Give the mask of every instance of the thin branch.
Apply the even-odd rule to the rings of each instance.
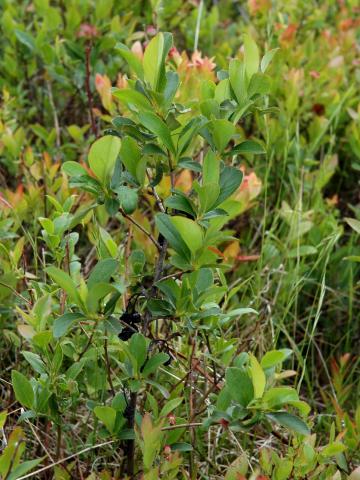
[[[16,289],[9,285],[0,281],[0,285],[6,288],[7,288],[12,291],[12,293],[24,301],[29,305],[31,306],[32,305],[31,301],[30,301],[24,297],[19,293],[16,290]]]
[[[39,474],[51,468],[81,455],[82,454],[94,449],[109,445],[115,442],[115,440],[110,440],[112,441],[103,442],[103,443],[88,447],[78,452],[55,462],[50,465],[41,468],[35,471],[20,477],[19,476],[17,480],[24,480],[31,477]]]
[[[90,83],[91,70],[90,69],[90,59],[91,51],[92,47],[91,42],[88,42],[85,49],[86,59],[86,71],[85,84],[88,101],[88,105],[91,123],[91,127],[94,134],[97,138],[97,131],[93,110],[93,100]]]
[[[120,208],[120,212],[124,218],[125,218],[135,225],[138,229],[142,231],[154,244],[158,250],[160,253],[161,251],[161,247],[160,245],[154,237],[143,227],[132,218],[124,212],[124,210]]]
[[[114,398],[115,394],[115,392],[112,380],[111,375],[110,361],[108,353],[108,344],[107,333],[107,329],[105,329],[104,351],[107,373],[108,380],[111,392]]]
[[[59,150],[60,150],[61,144],[61,132],[57,113],[56,108],[54,101],[51,84],[47,77],[45,81],[46,83],[48,93],[50,106],[53,113],[54,126],[56,134],[56,145],[58,149]]]
[[[195,423],[180,424],[163,427],[161,430],[164,431],[172,430],[182,428],[194,428],[202,425],[202,423],[200,422],[193,422]]]
[[[151,177],[148,171],[148,169],[146,172],[148,179],[150,183],[150,187],[153,194],[155,198],[157,204],[159,208],[162,213],[165,213],[165,208],[162,201],[159,196],[154,186],[151,185],[152,178]]]

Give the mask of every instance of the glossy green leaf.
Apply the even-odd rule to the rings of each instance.
[[[142,63],[140,59],[124,44],[120,42],[115,45],[115,48],[118,54],[123,57],[123,59],[127,62],[130,67],[136,74],[138,78],[143,79],[143,75],[144,75]]]
[[[215,120],[211,121],[211,126],[214,144],[219,152],[222,152],[226,147],[235,132],[235,127],[230,121],[223,119]]]
[[[163,120],[154,113],[147,112],[139,113],[139,120],[146,128],[159,137],[160,141],[171,151],[169,152],[175,153],[175,148],[172,139],[170,130]]]
[[[87,171],[86,170],[82,165],[77,162],[73,161],[66,161],[62,166],[62,171],[64,171],[67,175],[72,176],[76,176],[87,175]]]
[[[213,205],[213,208],[219,205],[234,193],[238,189],[241,184],[243,177],[243,172],[239,169],[232,167],[225,167],[222,171],[220,175],[220,193],[215,205]]]
[[[191,256],[191,252],[185,241],[182,238],[175,226],[171,221],[171,217],[164,213],[160,213],[156,215],[155,220],[156,225],[161,234],[166,238],[172,248],[187,261],[189,261]]]
[[[246,100],[247,96],[247,85],[245,71],[245,67],[244,62],[237,59],[230,60],[229,69],[229,81],[232,89],[239,104],[243,105]],[[225,83],[225,80],[221,81]]]
[[[203,243],[203,232],[201,227],[194,221],[186,217],[178,216],[172,216],[171,220],[173,224],[190,250],[193,254],[202,247]]]
[[[115,163],[120,150],[121,140],[116,136],[110,135],[106,135],[93,143],[90,149],[88,157],[89,165],[91,169],[102,184],[106,185],[109,184],[111,175],[115,166]]]
[[[220,172],[220,161],[215,154],[215,153],[210,150],[209,149],[204,158],[202,173],[203,171],[202,180],[202,185],[209,184],[218,184],[219,180]]]
[[[263,146],[259,143],[255,141],[251,140],[248,140],[244,141],[232,148],[229,154],[233,155],[238,154],[248,154],[246,153],[255,154],[262,154],[266,153],[266,152]]]
[[[146,96],[136,90],[133,90],[128,88],[120,89],[113,87],[112,90],[112,95],[119,100],[124,103],[130,108],[136,107],[135,108],[140,111],[151,111],[152,107],[150,102]]]
[[[196,214],[193,203],[192,204],[191,200],[184,195],[178,194],[174,194],[174,195],[167,197],[164,203],[165,207],[182,211],[194,217],[196,216]]]
[[[125,165],[126,168],[131,174],[139,183],[141,186],[144,182],[145,178],[145,172],[142,173],[140,177],[138,177],[138,165],[141,160],[142,156],[140,148],[135,140],[128,136],[124,138],[123,137],[120,153],[121,162]]]
[[[147,46],[144,53],[143,64],[144,74],[145,78],[149,83],[152,89],[156,91],[158,88],[161,74],[163,58],[164,44],[164,37],[162,33],[158,33],[150,42]]]

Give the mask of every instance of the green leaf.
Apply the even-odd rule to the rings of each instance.
[[[165,404],[161,411],[159,416],[162,417],[164,417],[174,410],[183,402],[183,398],[174,398],[165,403]]]
[[[0,430],[3,429],[4,426],[6,421],[7,415],[7,410],[3,410],[5,411],[0,412]]]
[[[263,369],[268,369],[273,367],[281,363],[292,354],[292,350],[288,349],[279,349],[281,350],[276,350],[268,351],[262,358],[260,363]]]
[[[27,461],[26,461],[20,464],[13,469],[11,473],[7,476],[7,480],[16,480],[18,479],[34,468],[43,461],[45,457],[44,457],[36,459]]]
[[[94,412],[97,418],[98,418],[103,422],[107,429],[110,433],[113,433],[116,419],[116,411],[114,408],[107,406],[97,406],[94,408]]]
[[[163,93],[163,95],[164,101],[162,102],[161,103],[164,109],[168,109],[171,105],[172,100],[173,101],[180,84],[179,75],[175,72],[171,71],[167,71],[165,77],[166,81],[165,86]]]
[[[78,176],[87,175],[87,172],[85,168],[77,162],[73,161],[66,161],[62,166],[62,171],[64,172],[71,177],[74,176]]]
[[[217,120],[213,120],[210,125],[211,127],[213,138],[214,143],[218,151],[221,152],[225,149],[231,138],[235,132],[235,126],[229,121],[225,119],[221,119]]]
[[[218,396],[216,404],[217,409],[221,411],[225,412],[227,409],[231,404],[232,396],[228,387],[229,386],[224,386],[226,387],[223,387]]]
[[[124,44],[119,42],[115,46],[116,51],[121,55],[128,64],[130,67],[136,74],[138,78],[143,79],[143,75],[144,75],[142,63],[140,59],[125,45]]]
[[[199,197],[201,209],[201,213],[207,212],[212,209],[214,205],[216,205],[219,197],[220,191],[220,186],[216,183],[209,183],[202,186],[198,186],[194,185],[194,189],[195,189]]]
[[[33,36],[28,33],[27,32],[15,29],[14,33],[17,39],[21,44],[25,46],[32,52],[35,50],[35,42]]]
[[[352,229],[359,234],[360,234],[360,221],[354,218],[345,217],[345,220]]]
[[[22,405],[27,408],[32,409],[34,402],[34,394],[33,389],[31,384],[24,375],[19,372],[15,370],[12,370],[12,384],[16,399]]]
[[[167,361],[169,360],[169,355],[163,352],[159,352],[151,357],[145,364],[144,368],[143,368],[142,373],[145,377],[156,371],[159,366],[163,364]]]
[[[213,183],[218,185],[220,173],[220,162],[215,153],[210,150],[209,149],[204,158],[202,172],[203,172],[202,179],[202,184],[204,185]]]
[[[142,158],[140,149],[137,143],[133,138],[127,136],[123,138],[120,153],[121,161],[125,166],[126,168],[131,174],[139,183],[141,186],[144,182],[145,176],[145,170],[139,179],[138,176],[138,165]]]
[[[271,420],[299,434],[307,436],[311,433],[305,422],[296,416],[286,412],[276,412],[269,414],[265,415]]]
[[[143,112],[139,114],[139,119],[142,124],[149,130],[153,133],[158,136],[162,143],[175,155],[175,148],[171,136],[170,130],[163,120],[160,119],[156,114],[148,112]]]
[[[230,60],[229,69],[229,79],[232,89],[239,104],[242,105],[244,104],[247,98],[247,88],[245,72],[245,67],[244,63],[237,59]],[[226,82],[224,80],[219,83]]]
[[[296,402],[299,400],[297,392],[294,388],[283,386],[285,387],[274,387],[270,389],[264,394],[262,401],[267,404],[269,408],[274,408],[274,407],[283,405],[289,402]]]
[[[266,383],[266,379],[265,374],[261,366],[258,361],[254,355],[250,353],[249,355],[250,361],[250,371],[252,379],[254,390],[254,398],[261,398],[265,390]]]
[[[270,93],[271,87],[270,78],[262,73],[258,72],[253,75],[250,81],[250,83],[248,89],[248,94],[249,98],[251,98],[255,95],[266,95]]]
[[[254,396],[254,391],[253,384],[249,376],[245,370],[235,367],[229,367],[226,371],[226,386],[233,400],[238,403],[242,406],[245,407],[253,400]]]
[[[202,228],[194,221],[188,218],[180,216],[172,216],[171,220],[173,224],[190,250],[193,254],[203,246],[203,240],[204,240]]]
[[[68,368],[65,374],[66,378],[71,380],[75,380],[79,374],[80,374],[84,367],[87,360],[83,358],[75,363],[74,363]]]
[[[21,351],[22,354],[27,361],[32,367],[36,372],[40,374],[45,373],[45,365],[40,356],[39,355],[32,352],[25,351]]]
[[[202,168],[200,164],[198,162],[194,161],[190,158],[186,157],[184,157],[180,159],[177,165],[178,168],[183,168],[191,170],[199,173],[202,172]]]
[[[273,478],[277,480],[287,480],[290,478],[291,472],[293,468],[293,464],[292,460],[282,459],[275,466],[272,477]]]
[[[191,200],[184,195],[180,194],[176,194],[166,198],[164,203],[165,207],[182,211],[187,213],[193,217],[197,216],[192,203]]]
[[[265,73],[274,56],[277,52],[279,49],[278,47],[267,52],[266,53],[263,57],[261,61],[260,68],[262,73]]]
[[[117,194],[120,201],[121,206],[126,214],[130,215],[136,210],[138,203],[138,195],[136,190],[124,185],[119,187],[114,190]]]
[[[259,64],[259,53],[258,48],[254,40],[248,35],[244,33],[244,49],[245,53],[244,58],[245,68],[248,79],[250,80],[253,75],[258,72]]]
[[[135,358],[136,359],[138,368],[141,368],[144,364],[146,360],[147,356],[147,345],[145,337],[141,334],[139,333],[135,333],[131,338],[129,344],[129,348],[130,352]]]
[[[70,312],[64,314],[57,318],[55,320],[53,324],[53,335],[56,340],[66,334],[71,325],[77,320],[79,320],[85,318],[81,313],[77,312]]]
[[[171,444],[171,450],[174,451],[185,452],[192,451],[193,449],[192,445],[188,443],[184,442],[179,442]]]
[[[171,247],[182,257],[187,261],[189,261],[191,256],[191,252],[189,248],[185,242],[179,234],[178,230],[175,227],[171,220],[171,217],[163,213],[158,213],[155,218],[155,222],[156,226],[161,234],[165,237]]]
[[[347,448],[343,443],[337,442],[333,442],[321,449],[321,456],[326,458],[333,457],[345,451]]]
[[[220,104],[226,100],[231,99],[230,83],[229,79],[224,79],[219,82],[216,86],[215,91],[215,100]]]
[[[90,149],[88,157],[89,165],[93,172],[103,185],[108,185],[114,168],[116,160],[120,150],[121,142],[118,136],[106,135],[93,143]]]
[[[58,268],[53,266],[45,268],[46,273],[51,277],[53,281],[63,289],[73,301],[75,303],[80,307],[82,303],[77,287],[70,276],[66,273]]]
[[[162,70],[163,57],[164,47],[164,37],[162,33],[158,33],[150,42],[146,48],[144,53],[143,62],[143,66],[145,79],[149,82],[153,90],[157,91]]]
[[[102,189],[100,184],[99,181],[92,177],[88,175],[83,175],[81,176],[76,176],[71,178],[70,181],[70,187],[74,188],[75,187],[89,192],[95,195],[99,195]]]
[[[113,86],[112,91],[112,95],[119,100],[127,105],[129,108],[134,107],[138,110],[146,110],[144,111],[152,110],[152,106],[150,102],[147,97],[136,90],[133,90],[128,88],[124,89],[119,89]]]
[[[262,145],[259,143],[255,141],[251,140],[247,140],[243,142],[242,142],[230,150],[229,155],[244,154],[250,153],[253,154],[262,154],[266,153],[266,152]]]
[[[92,270],[87,282],[89,290],[94,286],[99,283],[104,283],[108,282],[113,274],[117,271],[119,264],[117,260],[110,258],[105,258],[107,259],[100,260],[95,266]]]
[[[213,209],[219,205],[234,193],[239,187],[242,181],[243,177],[243,172],[237,168],[231,167],[226,166],[222,171],[220,175],[220,193],[215,205],[213,205]]]

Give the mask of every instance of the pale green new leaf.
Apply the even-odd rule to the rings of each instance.
[[[114,429],[116,417],[116,412],[114,408],[107,406],[95,406],[94,411],[95,415],[103,422],[109,432],[112,433]]]
[[[146,80],[148,81],[152,89],[156,91],[158,87],[160,77],[163,58],[164,42],[164,37],[162,33],[158,33],[150,42],[146,48],[144,53],[143,62],[144,75]]]
[[[254,398],[261,398],[264,392],[266,384],[266,379],[265,374],[261,366],[258,361],[254,355],[250,353],[249,355],[250,361],[250,371],[252,379],[254,390]]]
[[[121,142],[119,137],[111,135],[106,135],[93,143],[90,149],[88,157],[89,165],[91,169],[103,185],[108,185],[110,181],[110,178],[114,168],[116,160],[120,150]]]
[[[245,66],[245,68],[248,80],[250,80],[253,75],[258,72],[260,59],[259,56],[259,51],[257,46],[253,38],[246,34],[244,34]]]

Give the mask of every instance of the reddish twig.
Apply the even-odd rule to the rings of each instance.
[[[93,100],[90,83],[91,72],[90,65],[90,58],[92,46],[91,42],[89,41],[86,46],[85,48],[86,62],[86,70],[85,85],[88,101],[88,105],[91,123],[91,127],[94,134],[97,138],[97,131],[93,110]]]

